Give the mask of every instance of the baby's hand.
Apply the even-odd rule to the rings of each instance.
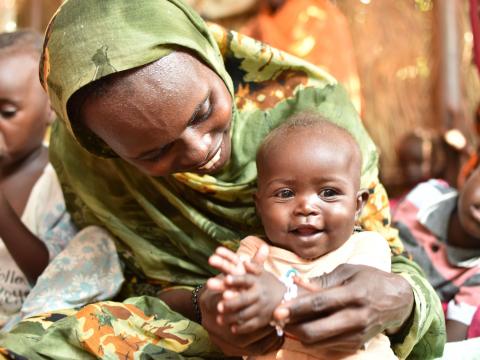
[[[225,247],[221,247],[217,248],[214,254],[209,257],[209,264],[213,267],[221,271],[223,275],[243,275],[247,273],[256,274],[260,274],[263,270],[263,265],[269,253],[269,249],[267,245],[262,245],[251,260],[243,259],[238,255]],[[207,280],[207,287],[212,290],[221,291],[225,291],[227,287],[222,276],[218,276]]]
[[[232,332],[240,334],[246,334],[269,325],[272,319],[272,314],[277,305],[281,303],[284,294],[286,290],[285,286],[272,274],[267,271],[262,270],[259,274],[248,273],[244,275],[228,275],[224,281],[228,289],[224,291],[222,299],[217,306],[220,314],[217,320],[220,324],[224,324],[231,325]]]
[[[238,255],[225,248],[221,247],[209,258],[209,264],[222,272],[222,275],[209,279],[206,286],[211,290],[223,292],[222,299],[218,304],[218,310],[220,314],[217,318],[217,323],[230,325],[233,331],[241,334],[245,334],[268,325],[271,319],[273,310],[283,297],[284,287],[273,275],[263,270],[263,265],[268,255],[269,249],[267,245],[262,245],[252,259],[243,259]],[[269,283],[270,277],[282,287],[278,302],[272,302],[271,289],[274,284]]]
[[[214,254],[210,256],[209,260],[209,264],[213,267],[220,271],[225,275],[243,275],[247,272],[244,265],[244,261],[235,253],[228,249],[224,247],[220,247],[216,249]]]

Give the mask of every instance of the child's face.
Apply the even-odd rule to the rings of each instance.
[[[41,146],[46,127],[52,114],[50,108],[48,98],[38,80],[38,60],[30,53],[11,53],[0,55],[0,168],[12,165],[22,160],[32,152]]]
[[[404,178],[408,185],[413,185],[426,180],[429,178],[429,174],[426,168],[426,165],[422,155],[422,151],[421,144],[420,140],[408,139],[401,143],[399,150],[399,157],[400,165],[403,171]]]
[[[458,214],[460,222],[464,230],[471,236],[480,240],[480,167],[477,167],[468,178],[460,191],[458,203]]]
[[[359,191],[360,155],[352,149],[352,144],[348,141],[342,141],[338,137],[333,140],[325,139],[325,135],[320,135],[313,128],[298,129],[287,138],[273,139],[279,143],[272,146],[259,162],[258,192],[255,197],[256,205],[269,241],[275,245],[292,251],[302,258],[310,259],[319,257],[338,248],[349,238],[352,233],[357,211],[360,211],[363,204],[363,197],[366,193]]]

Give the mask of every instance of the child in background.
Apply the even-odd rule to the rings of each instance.
[[[390,207],[393,215],[397,206],[414,187],[420,183],[432,179],[440,179],[447,184],[454,186],[456,183],[462,161],[466,157],[470,156],[472,152],[471,146],[463,134],[457,129],[451,129],[442,133],[431,131],[418,129],[404,135],[400,140],[397,146],[397,154],[399,166],[402,172],[403,180],[402,186],[403,192],[400,196],[390,199]]]
[[[422,268],[444,304],[446,320],[447,336],[449,342],[480,336],[480,316],[475,316],[480,304],[480,169],[477,155],[474,155],[475,164],[469,161],[470,170],[468,174],[463,173],[466,177],[459,191],[437,180],[430,180],[419,185],[408,194],[403,202],[399,204],[393,220],[399,230],[406,250]]]
[[[33,284],[48,264],[49,254],[47,247],[19,221],[22,216],[25,221],[27,216],[27,203],[35,183],[44,173],[47,182],[53,181],[56,175],[51,167],[46,167],[48,163],[48,149],[42,144],[47,126],[54,118],[47,95],[38,81],[38,66],[42,45],[42,36],[32,31],[25,30],[0,34],[0,238],[0,261],[2,265],[0,269],[0,328],[10,316],[18,312],[30,288],[28,280]],[[59,240],[58,247],[62,248],[66,243]]]
[[[23,316],[50,310],[76,306],[92,300],[110,296],[115,293],[123,280],[113,242],[104,230],[94,227],[78,233],[66,209],[61,188],[54,169],[48,162],[48,150],[43,144],[46,128],[54,118],[47,95],[41,86],[38,77],[38,66],[43,40],[39,34],[28,29],[15,32],[0,34],[0,272],[0,329],[6,330]],[[50,271],[32,291],[31,287],[46,268]],[[47,268],[50,260],[59,258],[54,267]],[[83,249],[98,249],[87,254]],[[69,252],[63,251],[69,243]],[[78,279],[86,282],[80,285]]]
[[[309,279],[333,271],[338,265],[346,263],[368,265],[390,272],[390,250],[386,241],[378,233],[358,231],[355,226],[355,221],[368,197],[368,193],[360,188],[362,160],[360,149],[354,138],[344,129],[324,119],[320,115],[306,113],[297,115],[270,133],[264,141],[257,154],[258,188],[255,198],[257,210],[265,231],[266,237],[250,236],[242,240],[236,255],[225,248],[219,248],[210,259],[210,264],[223,272],[223,276],[210,279],[207,284],[209,288],[223,291],[223,298],[219,305],[223,315],[217,320],[232,325],[232,330],[240,334],[244,330],[252,331],[271,323],[274,309],[284,301],[294,298],[301,289],[293,282],[293,277],[301,278],[305,284]],[[396,358],[391,350],[388,338],[381,333],[365,344],[365,348],[354,353],[340,353],[313,346],[307,348],[286,333],[283,347],[278,351],[255,359],[342,359],[375,358],[388,359]],[[268,252],[263,269],[255,269],[244,257],[252,259],[259,250]],[[253,275],[252,283],[235,283],[235,277],[248,272]],[[282,324],[276,324],[278,333],[283,334]],[[242,303],[247,298],[257,299],[255,301]],[[246,295],[241,297],[234,296],[240,291]],[[230,306],[235,302],[235,310]]]

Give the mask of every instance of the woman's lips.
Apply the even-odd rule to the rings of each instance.
[[[2,158],[6,156],[7,152],[7,145],[5,139],[5,138],[1,132],[0,135],[0,158]]]
[[[207,171],[213,168],[218,161],[220,160],[221,156],[222,149],[221,148],[221,143],[220,145],[218,148],[218,149],[211,159],[205,164],[198,168],[200,170],[207,170]]]

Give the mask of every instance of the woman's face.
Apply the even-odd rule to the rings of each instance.
[[[142,67],[119,73],[106,90],[96,96],[89,95],[82,107],[81,116],[86,126],[110,146],[115,153],[147,174],[154,176],[162,176],[178,172],[214,173],[223,167],[229,159],[231,143],[229,133],[232,114],[232,98],[222,79],[207,66],[188,53],[182,52],[175,52],[155,62]]]

